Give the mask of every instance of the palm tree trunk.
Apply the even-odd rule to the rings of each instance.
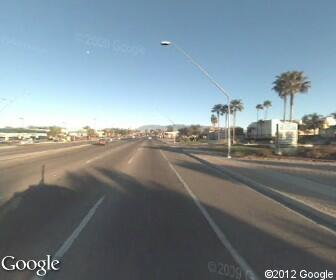
[[[217,112],[218,126],[218,141],[220,141],[220,117],[219,112]]]
[[[264,120],[267,120],[268,108],[265,108],[264,116]]]
[[[235,143],[235,133],[236,119],[236,113],[234,110],[233,115],[233,131],[232,135],[233,137],[232,136],[233,139],[233,143]]]
[[[284,108],[283,117],[283,121],[286,121],[286,113],[287,109],[286,111],[287,105],[287,98],[286,94],[283,98],[284,102]]]
[[[290,97],[290,121],[294,120],[293,119],[294,113],[294,94],[291,94]]]
[[[258,129],[259,115],[259,109],[257,109],[257,115],[256,130],[256,140],[258,136],[258,130],[260,129]]]

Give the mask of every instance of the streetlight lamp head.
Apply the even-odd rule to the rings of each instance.
[[[168,46],[172,44],[170,41],[161,41],[160,45],[161,44],[163,46]]]

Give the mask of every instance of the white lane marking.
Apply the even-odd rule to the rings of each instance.
[[[205,218],[210,226],[217,236],[222,244],[230,253],[234,259],[241,267],[245,274],[247,278],[245,279],[252,279],[256,280],[259,279],[248,263],[246,262],[242,256],[240,256],[236,249],[232,245],[220,228],[212,218],[208,212],[204,207],[197,197],[192,191],[188,185],[177,171],[163,152],[161,149],[160,152],[163,157],[167,162],[170,167],[189,194],[198,208]]]
[[[205,164],[204,162],[198,161],[202,164],[211,169],[217,173],[223,175],[227,175],[237,181],[238,183],[248,187],[251,191],[257,194],[262,196],[266,199],[274,203],[295,215],[297,215],[303,219],[325,230],[334,235],[336,235],[336,231],[330,228],[319,223],[313,219],[308,217],[293,209],[272,197],[257,190],[253,185],[257,185],[265,191],[267,191],[268,187],[259,183],[239,174],[238,174],[231,170],[225,169],[218,167],[214,168],[210,162],[195,155],[195,154],[191,154],[195,157],[209,163]],[[307,204],[303,201],[279,191],[270,188],[269,192],[273,191],[279,195],[281,195],[285,198],[287,197],[290,199],[297,201],[305,206],[312,207]],[[243,182],[240,178],[240,181],[237,177],[249,180],[250,184]],[[250,183],[253,182],[253,184]]]
[[[88,164],[100,159],[104,157],[109,155],[110,154],[114,151],[115,151],[114,149],[109,151],[108,152],[98,156],[90,159],[86,161],[86,164]]]
[[[132,157],[129,159],[128,164],[131,164],[133,161],[139,149],[138,147],[137,149],[134,153]]]
[[[53,260],[60,260],[69,249],[73,243],[77,238],[82,231],[89,222],[95,213],[100,204],[102,203],[105,197],[106,196],[102,196],[89,211],[86,216],[85,216],[81,222],[73,232],[67,239],[59,249],[58,249],[53,257]],[[41,277],[39,276],[35,276],[31,279],[33,280],[39,280],[45,278],[47,274],[46,275]]]
[[[128,162],[128,164],[131,164],[133,160],[134,156],[135,155],[133,155]]]
[[[120,146],[112,147],[107,152],[100,155],[96,157],[90,159],[85,162],[87,164],[91,163],[104,157],[107,156],[113,152],[119,150],[123,147],[126,147],[124,146],[130,143],[128,142],[124,142],[126,143],[122,143]]]
[[[95,161],[96,160],[100,159],[102,156],[98,156],[98,157],[93,158],[86,161],[86,164],[88,164]]]

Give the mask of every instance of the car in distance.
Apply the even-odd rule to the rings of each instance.
[[[107,140],[103,138],[101,138],[95,143],[98,145],[106,145],[107,144]]]
[[[22,145],[29,144],[34,144],[34,140],[30,138],[28,139],[24,139],[20,141],[21,146]]]

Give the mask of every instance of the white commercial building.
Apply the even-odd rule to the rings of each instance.
[[[166,132],[168,131],[164,132],[164,137],[169,139],[173,139],[177,137],[179,133],[180,132],[176,131]]]
[[[296,145],[298,138],[298,124],[293,122],[283,121],[276,119],[270,120],[259,120],[261,121],[251,123],[247,128],[247,135],[246,135],[248,139],[257,140],[270,140],[277,141],[281,144],[286,145]]]

